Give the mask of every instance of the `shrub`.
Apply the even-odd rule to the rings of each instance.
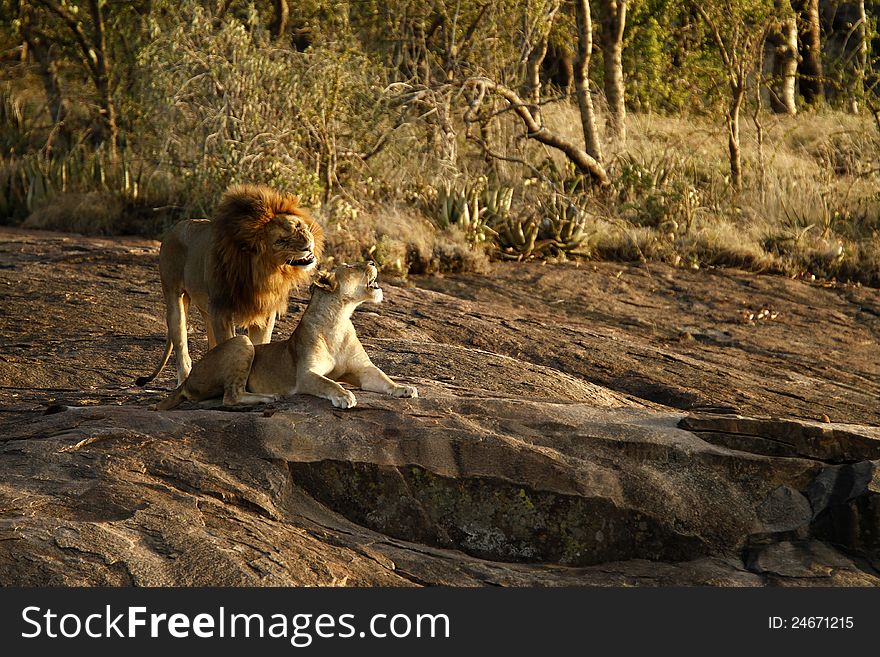
[[[163,20],[152,20],[153,42],[139,55],[144,71],[142,120],[148,131],[152,153],[164,166],[180,173],[192,193],[187,202],[199,213],[209,212],[222,190],[236,182],[258,182],[301,195],[304,204],[314,206],[330,198],[342,178],[347,159],[369,150],[383,126],[381,89],[376,87],[372,61],[355,51],[327,45],[300,52],[274,46],[255,15],[243,22],[229,16],[219,23],[197,2],[186,0],[180,8],[170,8]]]

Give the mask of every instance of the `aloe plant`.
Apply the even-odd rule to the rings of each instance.
[[[486,217],[486,222],[490,225],[504,221],[508,217],[510,213],[513,197],[513,188],[508,186],[495,186],[493,187],[488,187],[483,191],[482,198],[482,202],[483,212]]]
[[[482,245],[494,238],[496,232],[489,223],[509,212],[512,195],[512,188],[509,195],[500,188],[494,188],[490,194],[484,189],[485,179],[479,179],[475,184],[465,186],[462,190],[455,189],[449,184],[443,186],[438,192],[435,213],[437,224],[444,229],[454,225],[459,227],[464,233],[468,242],[474,245]]]
[[[501,257],[506,259],[523,260],[535,256],[541,249],[536,245],[539,232],[539,223],[533,218],[516,218],[509,216],[503,221],[495,225],[496,241]]]
[[[589,236],[587,228],[588,217],[584,211],[569,199],[554,192],[549,199],[542,201],[539,208],[541,216],[539,225],[538,238],[544,250],[554,255],[570,255],[583,250],[583,246]]]

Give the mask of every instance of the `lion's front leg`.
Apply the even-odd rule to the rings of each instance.
[[[356,404],[356,398],[352,393],[344,388],[338,383],[313,371],[307,371],[298,382],[297,387],[297,392],[312,395],[330,400],[334,407],[341,408],[353,408]]]
[[[356,371],[348,373],[345,378],[364,390],[386,394],[398,398],[404,397],[413,398],[418,397],[418,393],[415,387],[396,383],[376,366],[371,363],[370,364]]]
[[[218,345],[235,336],[235,325],[231,318],[225,315],[214,314],[206,317],[206,322],[211,327],[208,333],[209,341],[209,349]],[[214,344],[210,344],[213,337]]]
[[[276,313],[272,312],[264,326],[253,324],[248,327],[248,335],[254,345],[267,344],[271,341],[273,331],[276,320]]]

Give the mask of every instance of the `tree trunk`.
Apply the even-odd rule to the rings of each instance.
[[[56,125],[62,122],[64,117],[63,99],[59,83],[57,62],[52,58],[48,47],[44,45],[41,38],[28,34],[24,36],[28,47],[35,58],[40,71],[41,79],[46,96],[51,122]]]
[[[64,151],[70,147],[71,140],[69,132],[64,123],[66,108],[58,76],[58,64],[51,55],[49,48],[45,46],[41,38],[30,35],[26,35],[26,42],[30,51],[36,59],[47,101],[48,108],[53,127],[46,144],[46,149],[49,154],[57,147]]]
[[[586,151],[592,158],[601,163],[603,158],[596,125],[595,114],[589,89],[588,71],[592,48],[592,22],[589,0],[575,0],[575,6],[578,34],[578,41],[577,56],[574,68],[574,82],[584,136]]]
[[[452,95],[444,90],[426,94],[423,101],[426,132],[427,150],[437,156],[440,161],[455,165],[457,157],[457,136],[454,125],[450,119],[452,115]]]
[[[45,94],[49,113],[53,128],[47,141],[46,148],[50,153],[59,141],[62,148],[67,148],[70,144],[69,134],[64,125],[66,109],[59,78],[58,63],[51,53],[52,41],[40,29],[40,21],[32,6],[23,2],[19,7],[19,23],[24,42],[22,50],[22,62],[27,62],[31,55],[36,60]]]
[[[608,125],[620,141],[626,141],[626,124],[625,88],[622,59],[623,47],[623,38],[626,20],[627,0],[603,0],[602,5],[603,11],[602,34],[604,57],[604,88],[609,110]]]
[[[561,4],[561,0],[549,0],[542,8],[542,15],[537,20],[534,30],[530,29],[528,18],[527,17],[525,30],[527,34],[534,33],[534,43],[526,44],[529,48],[528,54],[525,65],[525,95],[531,105],[531,112],[536,121],[541,122],[540,114],[541,108],[541,72],[542,64],[547,53],[549,42],[549,38],[555,16]]]
[[[274,4],[274,14],[270,30],[273,38],[277,40],[283,39],[286,35],[289,17],[289,7],[288,0],[273,0]]]
[[[540,75],[542,63],[547,52],[548,46],[548,36],[546,33],[539,43],[532,48],[529,54],[526,65],[526,83],[527,97],[532,113],[536,120],[540,123],[541,81]]]
[[[860,0],[856,3],[857,20],[855,36],[856,40],[856,68],[850,102],[850,111],[858,114],[860,102],[865,98],[865,80],[868,64],[867,19],[865,4],[864,0]]]
[[[82,19],[77,6],[52,0],[35,0],[34,4],[38,5],[58,18],[67,28],[80,51],[83,64],[95,88],[99,112],[98,123],[100,128],[96,136],[99,141],[108,144],[109,153],[112,159],[117,159],[118,133],[117,113],[113,96],[112,73],[106,33],[104,13],[109,5],[102,0],[89,0],[86,8],[91,19],[90,29]]]
[[[800,91],[807,104],[815,106],[824,103],[825,98],[821,43],[821,34],[819,4],[819,0],[797,0],[792,3],[799,16],[799,26],[800,50],[802,58],[799,68],[800,82]]]
[[[97,91],[102,127],[105,132],[104,137],[109,146],[111,159],[115,159],[117,155],[118,135],[117,115],[112,93],[111,70],[108,55],[104,18],[100,0],[89,0],[89,7],[93,22],[94,36],[94,48],[89,54],[94,62],[93,75],[94,83]]]
[[[798,50],[798,37],[797,18],[787,0],[776,0],[775,4],[782,17],[779,27],[770,33],[767,40],[769,71],[772,76],[770,86],[770,105],[775,113],[793,115],[797,114],[796,97],[796,79],[799,55]]]
[[[731,102],[729,106],[726,119],[728,131],[728,139],[731,179],[731,185],[736,192],[740,192],[742,188],[742,162],[740,144],[740,133],[739,126],[740,112],[745,97],[746,87],[746,81],[744,77],[731,85]]]

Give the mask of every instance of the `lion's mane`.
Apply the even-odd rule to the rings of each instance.
[[[308,285],[310,274],[307,270],[285,265],[278,266],[271,251],[272,245],[268,243],[267,226],[278,215],[291,215],[301,223],[304,246],[310,235],[314,242],[314,257],[320,261],[324,245],[323,230],[306,209],[299,207],[299,196],[284,194],[263,185],[235,185],[224,193],[212,221],[214,233],[214,265],[212,275],[216,282],[214,289],[219,292],[212,300],[212,312],[231,313],[237,325],[265,325],[267,319],[274,311],[281,315],[286,311],[291,288]]]

